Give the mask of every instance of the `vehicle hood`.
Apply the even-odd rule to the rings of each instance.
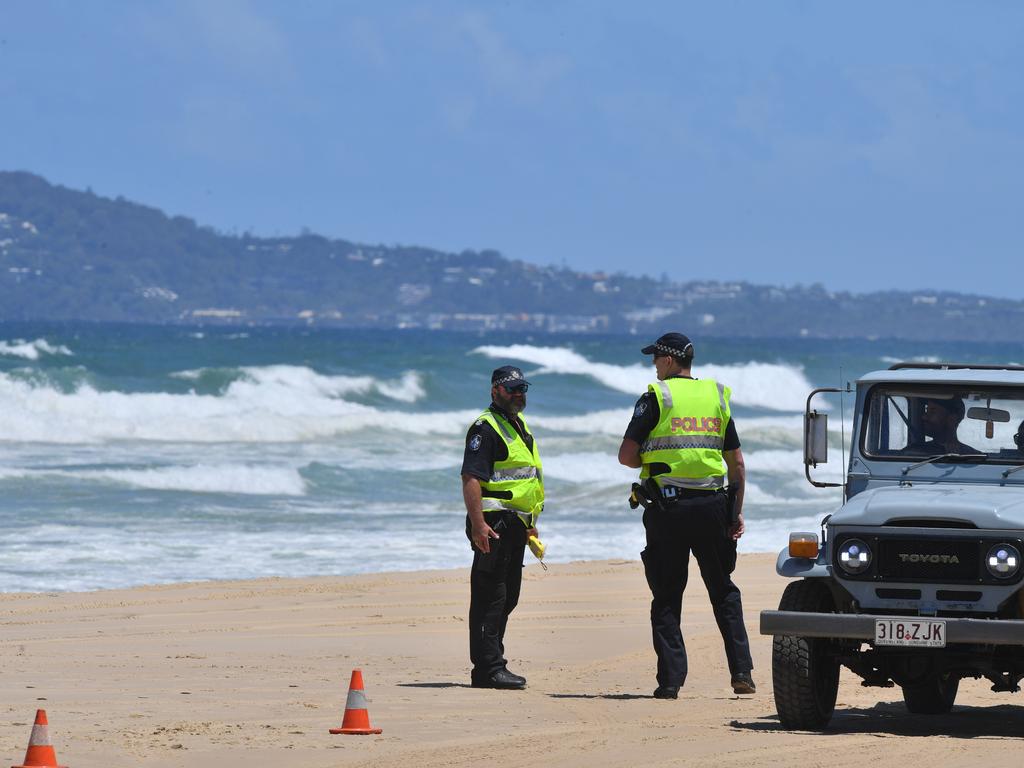
[[[863,525],[876,526],[903,520],[928,520],[966,522],[983,529],[1005,529],[1024,528],[1024,487],[989,487],[948,485],[936,486],[924,486],[917,484],[913,486],[890,486],[860,493],[832,515],[829,525]]]

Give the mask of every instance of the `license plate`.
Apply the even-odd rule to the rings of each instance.
[[[875,622],[875,644],[891,646],[939,647],[946,647],[946,621],[936,620],[880,619]]]

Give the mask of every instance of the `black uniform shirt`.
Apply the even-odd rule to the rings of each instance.
[[[646,391],[638,400],[635,406],[633,416],[623,437],[642,445],[650,433],[657,425],[660,419],[660,410],[657,398],[652,391]],[[734,419],[730,417],[724,437],[723,451],[730,451],[740,448],[740,443],[736,429]],[[671,377],[674,378],[693,378],[684,376]]]
[[[467,433],[464,457],[461,473],[485,481],[491,479],[494,463],[506,460],[508,456],[508,447],[503,437],[484,419],[478,419],[470,427]],[[528,449],[532,452],[534,441],[532,436],[525,431],[518,417],[511,417],[493,402],[488,410],[508,421],[524,441]]]

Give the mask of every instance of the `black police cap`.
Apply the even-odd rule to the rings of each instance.
[[[513,366],[503,366],[494,370],[492,374],[492,385],[530,384],[525,378],[520,368]]]
[[[680,358],[692,358],[694,354],[693,344],[686,335],[674,332],[669,332],[660,337],[653,343],[641,349],[642,354],[665,354]]]

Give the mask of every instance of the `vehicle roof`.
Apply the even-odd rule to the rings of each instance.
[[[1024,386],[1024,369],[1005,369],[993,367],[981,368],[959,367],[964,364],[950,364],[958,367],[943,368],[943,363],[936,363],[934,367],[916,367],[879,370],[867,373],[858,379],[858,383],[881,383],[885,382],[904,383],[985,385]]]

